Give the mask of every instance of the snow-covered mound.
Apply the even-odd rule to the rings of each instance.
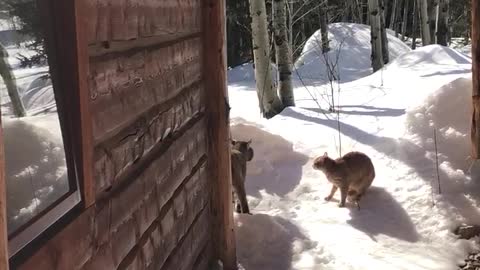
[[[229,85],[235,85],[244,87],[245,90],[252,90],[253,87],[254,89],[255,83],[255,75],[252,63],[246,63],[244,64],[236,67],[227,71],[227,78]]]
[[[7,189],[8,206],[8,231],[13,231],[68,192],[68,182],[65,155],[59,128],[58,119],[52,119],[52,116],[43,116],[39,117],[27,117],[20,119],[4,119],[2,124],[4,136]]]
[[[370,26],[361,24],[347,23],[334,23],[329,25],[329,33],[330,51],[325,55],[322,54],[321,44],[321,32],[319,30],[310,37],[303,48],[302,54],[295,64],[299,75],[305,80],[310,81],[324,81],[328,79],[327,74],[327,62],[332,66],[336,66],[341,82],[349,82],[360,78],[372,73],[370,56],[371,58]],[[402,54],[410,51],[410,48],[399,39],[395,37],[393,31],[387,31],[388,42],[390,61]]]
[[[450,47],[468,56],[469,57],[471,57],[471,48],[472,50],[471,42],[467,41],[468,42],[465,42],[465,38],[452,38],[451,41]]]
[[[453,49],[439,45],[429,45],[409,52],[401,55],[390,63],[388,67],[414,67],[417,65],[452,65],[471,64],[471,58]]]
[[[434,146],[433,129],[436,129],[437,142],[440,162],[449,163],[448,166],[458,169],[466,170],[468,164],[466,161],[470,154],[470,138],[471,96],[471,92],[472,86],[471,79],[463,78],[459,78],[447,84],[428,96],[424,102],[420,105],[407,111],[407,124],[408,132],[413,135],[416,143],[423,148],[429,149],[433,152]]]
[[[36,115],[56,111],[56,102],[51,80],[48,75],[49,67],[47,66],[38,66],[22,68],[20,66],[18,55],[32,56],[33,52],[22,47],[8,46],[7,49],[9,56],[8,61],[12,69],[12,72],[15,77],[16,86],[24,105],[28,115]],[[0,82],[0,99],[2,107],[2,117],[8,116],[12,115],[12,111],[9,97],[5,85]]]

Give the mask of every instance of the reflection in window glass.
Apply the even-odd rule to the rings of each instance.
[[[66,161],[56,104],[45,51],[44,35],[36,0],[0,0],[0,94],[2,121],[4,137],[7,189],[7,201],[8,229],[9,235],[15,234],[32,221],[42,214],[48,208],[56,203],[71,190],[68,180]]]

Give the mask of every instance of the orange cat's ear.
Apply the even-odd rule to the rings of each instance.
[[[326,157],[328,157],[328,155],[326,151],[323,156]]]

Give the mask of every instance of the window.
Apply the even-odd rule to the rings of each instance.
[[[54,60],[56,52],[51,42],[47,42],[52,25],[48,25],[49,17],[42,13],[40,3],[46,2],[35,0],[0,0],[0,101],[5,154],[5,172],[7,187],[7,214],[10,256],[14,255],[63,216],[81,201],[79,187],[75,170],[74,157],[70,147],[66,128],[61,123],[65,122],[65,115],[59,114],[63,100],[68,95],[60,84],[56,82],[57,75]]]

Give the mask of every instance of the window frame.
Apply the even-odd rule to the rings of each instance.
[[[70,184],[70,191],[48,207],[10,236],[5,237],[8,241],[8,255],[10,263],[17,264],[27,258],[44,245],[60,231],[78,216],[85,209],[92,205],[95,200],[94,184],[92,175],[93,163],[93,138],[91,126],[91,118],[89,106],[89,91],[87,82],[88,64],[88,54],[84,27],[78,27],[86,22],[84,14],[85,6],[81,0],[33,0],[38,3],[39,15],[46,23],[46,47],[48,55],[48,60],[59,120],[61,128],[65,154],[67,164],[68,180]],[[3,160],[0,166],[0,173],[4,174],[5,164]],[[71,184],[75,184],[73,191]]]

